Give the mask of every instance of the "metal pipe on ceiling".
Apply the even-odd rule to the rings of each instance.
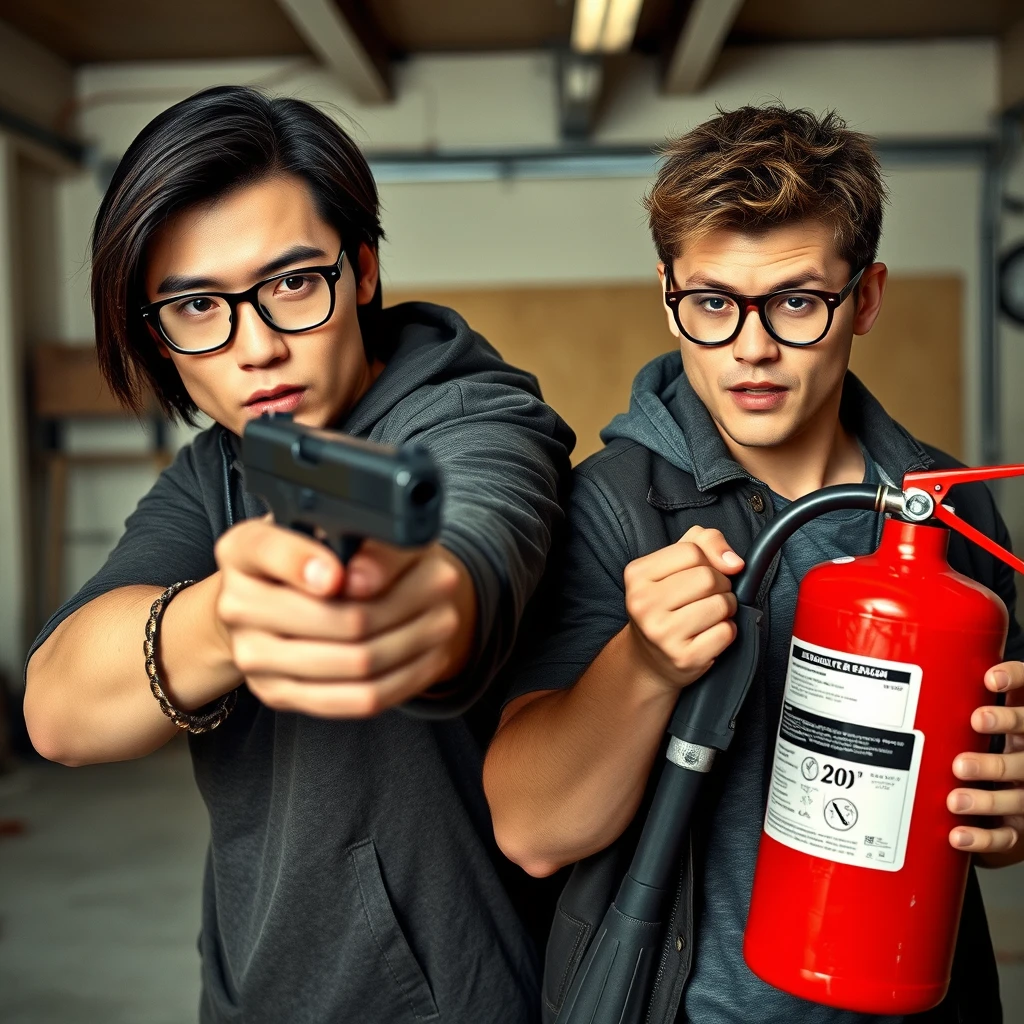
[[[5,108],[0,107],[0,129],[29,140],[77,164],[82,164],[85,160],[87,148],[84,144],[55,132]]]
[[[366,155],[378,183],[454,182],[523,179],[550,179],[588,177],[650,177],[656,172],[659,158],[656,146],[609,146],[592,145],[526,149],[506,149],[459,151],[368,151]],[[961,138],[882,139],[876,143],[876,151],[884,164],[942,163],[983,164],[998,149],[998,141],[993,135]]]

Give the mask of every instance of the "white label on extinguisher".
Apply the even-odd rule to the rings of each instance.
[[[896,872],[903,864],[925,735],[913,727],[922,678],[921,666],[855,655],[810,644],[793,637],[764,830],[770,837],[791,848],[828,860]]]

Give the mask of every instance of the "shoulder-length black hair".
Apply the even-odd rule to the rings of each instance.
[[[172,361],[161,356],[138,311],[146,301],[144,283],[146,249],[153,234],[175,213],[276,173],[293,173],[308,184],[320,215],[339,231],[348,261],[359,278],[359,244],[364,243],[376,251],[383,234],[379,218],[379,196],[367,162],[351,137],[332,119],[309,103],[290,98],[271,99],[251,88],[230,86],[206,89],[174,105],[153,119],[137,136],[118,165],[98,211],[93,233],[91,289],[99,364],[112,391],[127,408],[141,414],[147,405],[147,392],[151,389],[166,415],[194,423],[197,410]],[[372,327],[382,305],[380,282],[371,302],[359,308],[359,318],[368,357],[375,340]]]

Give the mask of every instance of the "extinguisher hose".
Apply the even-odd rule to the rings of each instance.
[[[852,484],[830,486],[814,492],[792,502],[767,525],[755,539],[747,555],[745,568],[738,578],[733,589],[739,603],[749,605],[756,604],[761,585],[771,563],[787,539],[798,529],[812,520],[831,511],[857,509],[882,511],[885,488],[877,485]]]

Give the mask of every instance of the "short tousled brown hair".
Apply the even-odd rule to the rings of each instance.
[[[718,115],[662,147],[663,163],[644,202],[659,259],[669,266],[687,243],[720,228],[755,233],[790,222],[814,218],[833,229],[837,254],[849,263],[852,272],[874,262],[881,232],[882,214],[887,192],[870,136],[851,130],[834,110],[819,116],[807,109],[788,109],[778,104],[719,111]]]

